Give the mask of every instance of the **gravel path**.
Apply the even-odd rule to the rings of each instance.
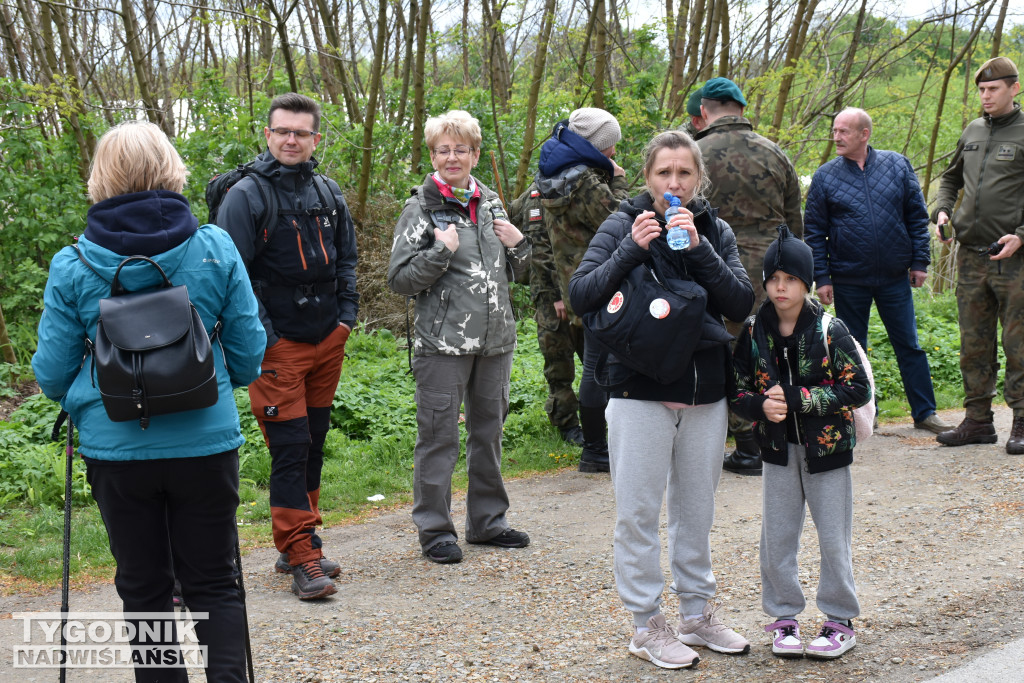
[[[530,532],[533,544],[524,550],[508,550],[463,544],[466,559],[457,566],[434,565],[421,557],[407,507],[381,513],[362,523],[330,528],[323,534],[326,549],[343,565],[336,596],[319,602],[300,602],[288,592],[290,578],[272,573],[273,549],[253,549],[244,559],[258,680],[312,682],[355,681],[782,681],[913,681],[930,679],[1024,633],[1024,458],[1007,456],[1002,448],[1011,418],[1005,408],[996,414],[1001,444],[953,449],[935,447],[933,437],[906,424],[885,425],[857,454],[853,470],[855,490],[854,560],[863,614],[855,623],[859,646],[836,663],[773,658],[762,625],[758,564],[761,480],[723,473],[712,544],[724,619],[753,642],[749,656],[730,656],[707,652],[693,671],[664,671],[627,654],[630,621],[614,589],[611,552],[614,509],[609,477],[566,471],[509,482],[512,526]],[[4,598],[0,614],[0,681],[54,680],[56,672],[12,670],[10,653],[16,624],[3,618],[13,611],[56,609],[60,597]],[[817,558],[813,526],[808,518],[800,564],[810,605],[803,616],[809,632],[822,618],[813,605]],[[72,595],[72,609],[113,610],[119,605],[110,585]],[[130,674],[70,672],[68,681],[129,681]],[[464,519],[463,500],[453,503],[457,520]],[[950,412],[944,417],[958,422],[962,413]]]

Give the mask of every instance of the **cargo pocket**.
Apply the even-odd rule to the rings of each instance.
[[[427,439],[436,439],[438,435],[445,435],[447,431],[446,422],[450,420],[450,411],[453,397],[447,393],[417,388],[415,394],[415,401],[418,408],[418,426],[421,436]]]

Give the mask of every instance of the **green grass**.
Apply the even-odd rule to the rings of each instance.
[[[325,520],[332,525],[375,508],[410,501],[415,433],[414,387],[403,339],[397,340],[387,330],[369,333],[358,330],[349,340],[345,365],[332,410],[333,428],[327,438],[320,501]],[[0,585],[18,578],[53,585],[60,577],[63,491],[63,444],[49,442],[49,429],[57,413],[57,405],[38,395],[25,402],[8,422],[0,422],[0,477]],[[503,475],[517,477],[576,465],[579,452],[563,443],[543,412],[546,388],[533,320],[520,321],[519,345],[513,366],[510,414],[504,427]],[[915,290],[920,340],[929,355],[939,408],[957,408],[963,401],[958,361],[959,337],[953,294],[933,295],[926,290]],[[240,450],[241,500],[238,515],[244,545],[269,545],[271,541],[267,487],[271,461],[243,389],[235,393],[246,443]],[[102,522],[89,494],[81,463],[76,458],[71,572],[79,578],[112,577],[113,567]],[[909,412],[892,349],[874,310],[869,329],[871,357],[879,393],[882,419],[906,418]],[[453,477],[456,490],[466,489],[464,454]],[[377,493],[386,497],[377,504],[366,500]]]

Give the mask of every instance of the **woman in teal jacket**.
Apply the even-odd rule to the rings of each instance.
[[[79,429],[80,450],[87,467],[87,477],[105,524],[117,569],[115,584],[126,612],[172,613],[172,586],[176,576],[192,611],[209,613],[195,625],[200,645],[206,646],[207,681],[244,681],[244,624],[233,556],[236,539],[235,515],[238,504],[238,447],[243,443],[232,388],[247,385],[258,376],[266,339],[246,271],[229,235],[213,225],[200,227],[181,193],[188,172],[174,148],[157,125],[136,121],[112,128],[99,141],[89,181],[90,206],[85,232],[78,242],[79,253],[67,246],[51,262],[32,368],[45,395],[60,402]],[[111,422],[93,380],[93,359],[86,357],[86,340],[95,340],[100,298],[108,296],[115,269],[129,255],[146,255],[159,264],[174,285],[185,285],[208,333],[219,320],[223,328],[214,350],[218,389],[218,403],[207,408],[153,417],[144,431],[137,421]],[[135,261],[124,268],[118,278],[130,292],[155,287],[161,277],[151,265]],[[136,668],[136,681],[188,681],[185,668]],[[159,644],[176,651],[175,643],[137,640],[132,645],[142,650]]]

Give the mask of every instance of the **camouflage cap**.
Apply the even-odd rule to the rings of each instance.
[[[974,78],[976,85],[983,81],[992,81],[1007,78],[1012,78],[1016,79],[1018,76],[1018,70],[1013,61],[1005,57],[995,57],[985,62],[977,71]]]
[[[693,117],[698,117],[702,116],[701,109],[701,100],[703,96],[703,88],[698,88],[688,97],[686,108],[687,114]]]
[[[745,107],[747,102],[741,90],[735,83],[728,79],[723,77],[719,77],[710,80],[702,87],[702,98],[723,101],[734,101]]]

